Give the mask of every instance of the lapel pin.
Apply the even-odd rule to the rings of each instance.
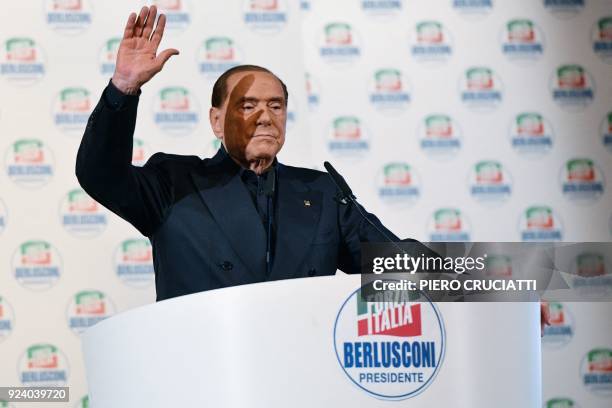
[[[308,200],[304,200],[304,205],[305,207],[309,207],[311,206],[311,202]]]

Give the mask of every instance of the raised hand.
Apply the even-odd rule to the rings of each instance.
[[[127,94],[136,94],[141,86],[147,82],[162,69],[167,60],[173,55],[178,55],[179,51],[175,49],[167,49],[157,54],[157,50],[162,38],[166,21],[165,15],[161,14],[154,28],[157,12],[156,6],[142,8],[138,16],[134,13],[130,13],[125,29],[123,37],[118,50],[116,66],[112,81],[117,88]]]

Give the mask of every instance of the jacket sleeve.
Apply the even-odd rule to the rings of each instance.
[[[111,83],[104,91],[89,119],[78,152],[76,162],[76,176],[82,188],[95,200],[130,223],[146,236],[151,236],[164,219],[165,214],[173,201],[173,190],[171,180],[161,164],[163,160],[163,154],[157,153],[142,167],[132,166],[133,138],[137,114],[138,96],[129,96],[121,94]]]
[[[361,243],[374,242],[388,242],[390,239],[397,242],[401,240],[384,226],[375,215],[368,212],[360,205],[356,204],[362,212],[366,215],[367,219],[360,214],[354,204],[338,204],[339,208],[338,220],[341,234],[341,240],[338,261],[338,268],[344,272],[349,273],[361,273]],[[381,233],[377,228],[383,231],[386,236]]]

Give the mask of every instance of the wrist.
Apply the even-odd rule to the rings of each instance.
[[[111,81],[116,88],[123,93],[127,95],[137,95],[140,88],[140,84],[137,84],[132,81],[125,80],[119,77],[115,74],[111,79]]]

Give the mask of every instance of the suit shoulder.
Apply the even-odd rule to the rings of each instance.
[[[160,167],[166,170],[170,170],[182,168],[183,169],[190,169],[201,163],[202,159],[194,155],[184,155],[170,154],[162,152],[157,152],[151,156],[144,166],[147,167]]]

